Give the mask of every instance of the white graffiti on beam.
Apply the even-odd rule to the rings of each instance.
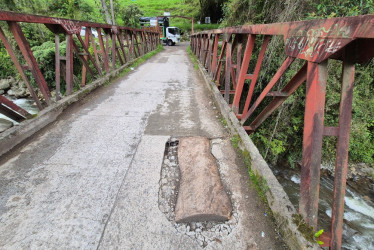
[[[69,33],[74,33],[72,34],[76,33],[75,34],[80,32],[81,28],[80,26],[76,26],[73,21],[68,20],[54,19],[52,20],[62,25]]]
[[[314,38],[310,39],[306,37],[302,37],[301,39],[298,37],[290,37],[292,38],[288,38],[286,42],[287,46],[290,51],[294,51],[296,49],[300,55],[304,55],[307,57],[313,57],[317,54],[323,53],[327,53],[331,54],[334,53],[339,50],[342,46],[342,45],[341,41],[337,40],[329,40]]]
[[[325,27],[315,29],[305,30],[299,30],[295,35],[291,37],[286,39],[286,45],[290,51],[294,51],[296,49],[301,56],[303,54],[307,57],[312,57],[320,53],[327,53],[332,54],[339,50],[342,46],[340,41],[332,39],[326,40],[321,37],[336,36],[340,38],[348,38],[351,33],[351,29],[345,26],[339,27],[337,23],[335,25],[326,30]],[[320,50],[324,48],[324,52]]]

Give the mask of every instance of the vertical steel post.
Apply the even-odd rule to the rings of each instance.
[[[334,193],[332,207],[331,241],[330,242],[331,249],[336,250],[341,249],[342,241],[344,206],[344,201],[346,185],[346,180],[348,159],[349,143],[350,130],[352,107],[353,91],[355,71],[355,65],[352,59],[353,55],[353,51],[347,51],[346,49],[343,65],[343,71],[340,106],[339,123],[338,133],[337,152],[335,166]]]
[[[101,28],[97,28],[98,35],[100,47],[101,49],[101,53],[103,57],[104,61],[104,67],[106,72],[108,73],[109,71],[109,69],[108,56],[106,51],[107,49],[104,44],[103,38],[101,32]]]
[[[60,52],[59,47],[60,43],[59,34],[55,34],[55,73],[56,91],[56,101],[60,100],[61,91],[60,90],[61,78],[60,69],[61,71],[60,62],[61,58],[60,57]]]
[[[231,73],[232,57],[231,52],[232,54],[232,47],[231,34],[228,34],[227,41],[226,55],[225,70],[225,83],[224,98],[225,100],[229,105],[230,101],[230,92],[231,88],[230,79]]]
[[[236,80],[235,78],[236,86],[238,81],[241,65],[242,55],[242,38],[241,36],[238,42],[237,48],[236,65]]]
[[[95,58],[95,59],[97,66],[100,70],[102,73],[102,67],[100,66],[102,66],[99,59],[97,50],[96,45],[95,39],[93,35],[92,36],[92,32],[90,37],[91,39],[91,43],[92,45]],[[99,33],[99,31],[101,32],[98,28],[97,30]],[[100,74],[102,74],[101,72]]]
[[[208,73],[211,74],[211,67],[212,63],[213,47],[214,44],[213,43],[214,41],[213,34],[209,34],[209,44],[208,55],[208,59],[206,63],[207,65]]]
[[[84,46],[86,46],[88,48],[90,40],[91,30],[91,28],[90,27],[86,27],[85,33],[85,37]],[[82,73],[81,86],[84,87],[86,83],[87,74],[87,70],[85,65],[83,63],[82,69]],[[84,57],[85,61],[86,60],[88,59],[88,55],[85,54]]]
[[[308,62],[307,74],[306,93],[304,123],[303,148],[300,190],[299,211],[303,216],[307,224],[317,229],[320,173],[322,142],[324,126],[324,117],[325,101],[327,74],[327,59],[325,61],[319,64],[318,63]]]
[[[220,78],[222,67],[222,63],[226,48],[227,44],[228,43],[224,40],[222,44],[221,51],[220,55],[218,59],[218,64],[217,66],[213,77],[216,82],[217,80],[217,86],[220,86]]]
[[[72,34],[66,34],[66,95],[70,95],[72,93],[73,87],[73,39]]]
[[[132,58],[132,45],[130,45],[129,38],[129,31],[125,30],[125,37],[126,41],[129,54],[129,62]]]
[[[243,111],[243,116],[245,116],[247,111],[249,108],[250,104],[254,91],[257,81],[261,67],[266,50],[270,39],[270,36],[265,36],[263,42],[262,47],[258,56],[254,72],[252,76],[251,77],[251,82],[248,93]]]
[[[112,35],[111,33],[112,43],[112,70],[115,70],[116,68],[116,34],[114,30],[112,28]]]
[[[211,66],[211,75],[213,78],[213,75],[216,70],[217,62],[218,50],[219,34],[215,34],[214,37],[214,43],[212,59]]]
[[[248,37],[244,54],[239,74],[236,88],[233,102],[232,107],[233,112],[236,114],[240,113],[239,112],[239,103],[240,101],[243,88],[246,77],[253,50],[256,36],[251,34]]]

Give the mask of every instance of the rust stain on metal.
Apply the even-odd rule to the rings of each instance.
[[[300,212],[308,224],[316,229],[318,221],[318,209],[319,183],[322,143],[323,136],[338,136],[333,199],[331,232],[326,238],[327,244],[332,249],[341,249],[341,241],[344,209],[345,181],[347,169],[354,75],[354,64],[366,62],[374,57],[374,15],[291,22],[242,26],[211,30],[196,33],[191,36],[192,50],[201,61],[201,53],[206,35],[214,35],[214,46],[207,47],[211,67],[207,67],[207,71],[217,83],[217,87],[224,96],[226,101],[248,133],[254,133],[259,126],[290,96],[306,81],[307,88],[306,95],[304,121],[303,156],[302,162],[300,199],[299,204]],[[343,74],[339,121],[339,125],[335,127],[324,127],[324,115],[328,59],[335,59],[343,61]],[[284,48],[287,58],[267,85],[262,89],[256,101],[252,104],[252,98],[268,43],[272,36],[282,36],[284,40]],[[280,91],[272,89],[296,57],[307,62]],[[260,35],[264,36],[261,50],[257,54],[256,66],[253,74],[248,74],[251,57],[253,57],[256,39]],[[241,42],[246,43],[243,53],[237,51],[234,56],[237,40],[241,36],[247,36]],[[274,98],[259,112],[254,112],[266,98]],[[250,80],[247,97],[242,95],[246,80]],[[232,103],[228,97],[231,93],[235,93]],[[220,41],[222,45],[219,58],[218,55]],[[228,40],[235,36],[233,44]],[[225,87],[222,86],[222,79],[225,79]],[[240,103],[244,103],[244,108],[240,107]],[[242,108],[244,113],[239,114]],[[232,62],[235,57],[236,63]]]
[[[45,104],[49,105],[53,102],[48,85],[41,71],[19,23],[23,22],[30,23],[43,24],[55,34],[55,71],[56,93],[56,101],[60,100],[62,87],[61,74],[65,82],[66,95],[73,94],[73,83],[77,77],[74,74],[74,61],[77,57],[81,60],[83,65],[82,77],[80,80],[82,86],[86,86],[86,73],[88,70],[94,79],[102,76],[104,71],[109,73],[109,56],[112,55],[112,70],[116,69],[117,59],[121,66],[131,59],[144,55],[146,51],[150,51],[156,49],[159,42],[156,38],[159,33],[152,31],[148,31],[127,27],[66,19],[34,15],[4,11],[0,11],[0,21],[6,21],[8,25],[12,35],[18,46],[19,52],[13,49],[9,43],[0,27],[0,39],[7,50],[15,66],[29,90],[35,102],[40,110],[44,108],[42,103],[38,98],[32,86],[31,86],[29,77],[24,71],[29,69],[43,96]],[[66,55],[60,55],[60,34],[65,35],[66,43]],[[97,50],[92,29],[96,29],[101,50]],[[22,66],[18,60],[16,54],[21,54],[28,65]],[[15,111],[25,116],[28,114],[14,106]],[[82,52],[73,38],[77,38],[83,49]],[[80,34],[84,27],[86,29],[84,41]],[[129,55],[126,57],[125,47],[129,48]],[[102,35],[102,31],[105,32],[105,43]],[[4,110],[10,115],[12,115],[11,111]],[[131,41],[130,43],[128,37],[131,33]],[[125,44],[124,34],[127,42],[125,46]],[[112,45],[110,51],[110,40]],[[72,53],[75,49],[76,54]],[[100,58],[98,52],[102,55]]]

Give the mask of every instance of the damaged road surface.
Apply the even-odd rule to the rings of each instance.
[[[229,133],[220,122],[220,115],[208,90],[194,69],[186,53],[187,43],[178,46],[169,47],[124,77],[112,84],[95,91],[78,104],[71,107],[54,123],[46,128],[10,154],[0,160],[0,249],[7,249],[98,249],[280,249],[284,245],[270,216],[266,216],[267,209],[259,199],[249,180],[248,171],[232,147]],[[178,159],[178,145],[184,137],[204,137],[209,144],[210,156],[216,166],[216,173],[220,194],[230,207],[223,206],[221,213],[228,217],[223,221],[209,216],[186,220],[176,218],[178,196],[182,182]],[[182,194],[182,203],[188,198]]]

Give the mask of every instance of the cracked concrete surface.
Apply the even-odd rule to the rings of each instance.
[[[209,242],[205,247],[215,249],[278,249],[283,243],[275,232],[275,227],[269,217],[264,216],[265,208],[249,184],[247,171],[231,147],[228,133],[219,121],[219,115],[210,96],[210,92],[200,80],[185,52],[186,44],[167,48],[125,77],[117,80],[112,85],[101,88],[70,108],[54,123],[50,125],[6,157],[0,160],[0,249],[186,249],[197,249],[202,248],[196,237],[190,237],[181,226],[176,227],[158,207],[158,195],[161,169],[166,143],[170,137],[193,136],[204,136],[212,139],[213,154],[218,160],[223,183],[232,200],[237,219],[236,225],[230,234],[222,236],[219,241]],[[266,237],[260,236],[263,231]]]

